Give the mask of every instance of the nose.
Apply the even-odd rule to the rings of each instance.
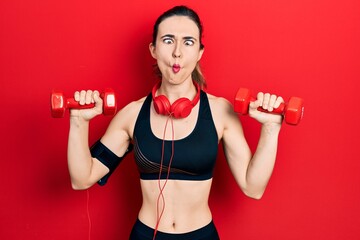
[[[178,44],[173,45],[175,46],[173,52],[173,54],[172,54],[174,58],[179,58],[181,57],[181,53],[180,44],[176,43]]]
[[[180,58],[180,54],[174,52],[173,55],[174,58]]]

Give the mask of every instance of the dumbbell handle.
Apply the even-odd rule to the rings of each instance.
[[[90,109],[95,107],[95,103],[86,104],[82,105],[77,101],[73,98],[67,98],[66,101],[66,105],[68,109]],[[104,93],[102,93],[101,92],[100,96],[103,100],[104,97]]]
[[[94,108],[95,104],[94,103],[82,105],[80,105],[78,101],[77,101],[73,98],[66,98],[62,92],[63,91],[56,91],[54,90],[51,95],[51,111],[52,117],[59,118],[64,116],[66,108],[67,109],[87,109]],[[100,94],[100,96],[103,100],[103,114],[106,115],[114,115],[116,112],[116,101],[114,91],[111,89],[106,89],[105,91]]]
[[[304,109],[303,104],[303,99],[296,97],[291,97],[288,103],[281,103],[279,107],[275,108],[270,112],[266,110],[261,107],[258,108],[258,110],[263,112],[275,114],[281,114],[285,117],[285,122],[289,124],[296,125],[299,123],[303,116]],[[257,100],[250,95],[250,90],[244,88],[240,88],[237,93],[235,97],[234,107],[234,111],[244,115],[248,114],[249,106],[250,102]]]
[[[253,102],[257,100],[249,94],[251,94],[249,89],[244,88],[240,88],[237,93],[235,97],[234,110],[234,111],[244,115],[248,114],[249,106],[250,102]],[[279,107],[273,109],[273,111],[269,112],[268,110],[261,108],[263,107],[258,107],[257,110],[262,112],[269,113],[277,114],[281,114],[284,112],[285,108],[285,104],[281,103]]]

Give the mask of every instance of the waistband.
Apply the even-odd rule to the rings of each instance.
[[[196,230],[190,232],[177,234],[167,233],[159,231],[157,231],[155,240],[212,240],[217,240],[221,239],[219,237],[214,223],[212,220],[209,224],[203,227]],[[138,219],[135,223],[132,231],[132,235],[134,235],[134,231],[135,231],[137,235],[141,235],[143,240],[144,239],[153,239],[154,229],[148,226],[143,223]],[[130,237],[130,240],[134,239]]]

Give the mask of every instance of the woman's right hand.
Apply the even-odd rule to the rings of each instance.
[[[102,114],[103,110],[103,101],[100,96],[100,94],[98,91],[86,90],[88,91],[83,90],[81,91],[76,91],[74,94],[74,99],[81,105],[94,104],[96,105],[92,108],[86,109],[71,109],[70,112],[70,117],[82,118],[84,120],[88,121],[95,117],[96,116]]]

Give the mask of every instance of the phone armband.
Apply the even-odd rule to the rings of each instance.
[[[124,155],[121,157],[118,156],[114,153],[108,148],[99,140],[93,144],[90,149],[91,155],[92,157],[97,159],[109,169],[109,173],[108,173],[102,178],[98,181],[98,184],[102,186],[105,185],[108,179],[126,155],[133,149],[133,145],[130,143]]]

